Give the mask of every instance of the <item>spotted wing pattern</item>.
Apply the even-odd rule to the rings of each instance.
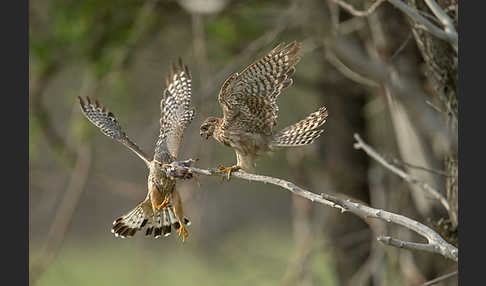
[[[270,147],[284,147],[301,146],[305,145],[310,144],[321,135],[324,130],[319,128],[326,122],[328,114],[327,107],[321,107],[320,109],[312,113],[306,118],[290,126],[289,126],[274,134],[270,143]]]
[[[154,159],[161,162],[168,163],[174,161],[177,157],[180,144],[182,140],[184,130],[190,123],[194,117],[195,111],[191,104],[191,77],[190,72],[187,66],[183,64],[181,58],[177,65],[172,64],[170,72],[166,79],[166,85],[161,102],[160,134],[156,145]]]
[[[94,104],[89,97],[86,97],[86,102],[82,97],[78,97],[80,103],[81,109],[86,118],[96,126],[99,128],[102,133],[111,138],[123,144],[137,154],[140,158],[144,160],[147,165],[151,161],[146,155],[135,143],[130,140],[122,129],[117,119],[113,113],[109,111],[96,100],[95,99]]]
[[[301,57],[297,55],[301,48],[299,44],[295,41],[287,45],[281,43],[265,56],[252,64],[240,73],[236,73],[230,76],[224,83],[218,96],[218,100],[223,110],[223,118],[222,129],[229,129],[236,128],[248,132],[262,133],[268,135],[272,134],[272,129],[276,124],[278,109],[276,101],[282,89],[291,86],[293,82],[291,78],[295,71],[295,65],[300,61]]]

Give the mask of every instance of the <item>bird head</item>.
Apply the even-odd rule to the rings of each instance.
[[[215,117],[209,117],[201,124],[200,129],[200,134],[201,136],[206,138],[207,139],[212,136],[217,125],[220,119]]]

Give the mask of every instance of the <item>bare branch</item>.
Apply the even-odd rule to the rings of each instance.
[[[288,190],[295,194],[310,200],[313,202],[317,202],[333,207],[337,208],[344,212],[345,210],[344,208],[334,203],[323,198],[323,197],[299,187],[293,183],[280,179],[271,177],[253,174],[241,171],[231,172],[231,177],[237,177],[235,178],[245,179],[249,181],[256,181],[261,182],[266,184],[268,183],[279,186]],[[221,176],[224,178],[227,174],[216,173],[216,169],[202,169],[191,167],[190,169],[193,173],[202,175],[211,176]]]
[[[371,157],[388,169],[399,176],[407,182],[418,186],[439,201],[444,207],[448,212],[450,208],[449,204],[444,196],[438,191],[432,187],[428,184],[417,179],[409,175],[409,174],[385,160],[383,157],[370,146],[365,143],[358,134],[354,134],[354,137],[357,141],[354,146],[355,149],[361,149],[367,153]]]
[[[449,273],[438,277],[425,283],[420,285],[421,286],[427,286],[434,285],[446,279],[457,275],[458,273],[458,271],[454,271],[454,272]]]
[[[385,0],[377,0],[372,4],[370,6],[367,10],[363,11],[360,11],[356,9],[351,5],[347,3],[340,0],[332,0],[333,2],[337,4],[348,12],[354,16],[360,17],[364,17],[369,15],[375,11],[378,6],[382,4]]]
[[[412,38],[413,37],[412,33],[409,33],[409,35],[407,37],[396,51],[390,56],[390,60],[392,60],[399,54],[400,54],[407,45]]]
[[[384,244],[396,247],[398,248],[402,248],[412,250],[416,250],[430,252],[436,252],[436,246],[432,244],[426,243],[417,243],[405,241],[393,238],[389,236],[379,236],[378,235],[377,240]]]
[[[457,34],[457,33],[454,27],[452,19],[448,16],[444,10],[433,0],[424,0],[424,1],[432,12],[437,18],[444,27],[445,31],[448,33],[453,34]]]
[[[379,87],[380,85],[374,81],[367,78],[355,72],[340,61],[332,51],[328,50],[326,50],[325,55],[326,59],[338,70],[345,76],[349,79],[360,84],[362,84],[371,87]]]
[[[354,202],[348,199],[341,199],[334,195],[323,193],[319,195],[299,187],[293,183],[280,179],[272,177],[248,173],[243,171],[236,171],[231,173],[232,178],[238,178],[247,180],[261,182],[267,184],[272,184],[288,190],[297,195],[312,201],[320,203],[338,209],[342,212],[349,212],[359,216],[364,219],[373,218],[400,225],[413,231],[419,234],[427,239],[431,250],[433,247],[433,252],[441,255],[454,261],[458,262],[458,249],[444,240],[438,233],[421,223],[404,216],[378,209],[372,208],[360,203]],[[167,175],[179,174],[187,174],[188,169],[194,174],[209,176],[215,176],[226,177],[226,174],[216,173],[217,169],[201,169],[189,166],[188,162],[195,161],[190,159],[183,162],[174,162],[166,167],[172,171]]]
[[[410,168],[419,170],[431,173],[442,176],[447,177],[453,177],[445,172],[445,171],[433,169],[404,162],[396,158],[391,158],[391,163],[397,165],[405,166]]]
[[[457,54],[458,51],[458,35],[450,18],[437,4],[434,0],[424,0],[425,2],[444,27],[444,31],[424,17],[419,12],[400,0],[386,0],[391,4],[400,10],[415,21],[416,23],[422,27],[428,32],[441,39],[448,41],[453,47]],[[341,0],[331,0],[351,14],[358,17],[368,16],[375,11],[376,8],[384,2],[384,0],[378,0],[371,5],[367,10],[363,11],[356,10],[353,6]]]
[[[324,40],[325,47],[333,52],[347,67],[373,81],[382,85],[386,92],[402,104],[407,112],[413,117],[414,125],[420,126],[422,130],[430,139],[440,143],[437,150],[440,152],[447,153],[452,149],[457,149],[457,133],[448,128],[442,117],[435,113],[430,112],[430,108],[423,100],[428,97],[416,81],[399,74],[396,68],[387,62],[377,58],[371,58],[364,55],[361,49],[346,37],[335,37]]]
[[[458,249],[444,240],[441,236],[429,227],[407,217],[382,210],[369,207],[349,200],[345,200],[322,193],[323,198],[336,204],[344,208],[345,210],[364,218],[377,218],[387,222],[397,224],[409,229],[427,238],[429,244],[433,244],[435,247],[433,252],[440,254],[457,262],[458,260]]]
[[[456,52],[458,52],[458,35],[454,28],[448,27],[444,30],[439,28],[424,17],[416,10],[406,4],[400,0],[388,0],[388,2],[400,10],[415,21],[418,24],[422,25],[426,31],[441,39],[448,41],[453,47]],[[437,17],[438,12],[431,9]],[[439,18],[440,22],[443,23],[443,19]],[[430,0],[425,2],[431,2]]]

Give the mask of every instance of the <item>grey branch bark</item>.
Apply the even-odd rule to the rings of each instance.
[[[354,146],[355,149],[361,149],[367,153],[370,157],[374,159],[382,165],[409,183],[417,185],[423,190],[436,199],[439,200],[446,210],[449,211],[450,207],[448,202],[446,198],[438,191],[432,187],[428,184],[417,179],[413,177],[404,171],[388,162],[377,152],[370,146],[366,144],[358,134],[354,134],[354,137],[357,141]]]
[[[367,10],[363,11],[360,11],[356,9],[351,5],[343,1],[339,0],[331,0],[346,10],[354,16],[361,17],[367,16],[374,12],[378,6],[379,6],[386,0],[377,0],[372,4],[370,6]]]
[[[392,246],[399,248],[402,248],[412,250],[417,250],[429,252],[434,252],[437,250],[436,249],[435,245],[427,243],[417,243],[405,241],[393,238],[389,236],[380,236],[376,238],[378,239],[377,240],[384,244]]]
[[[421,223],[404,216],[379,209],[377,209],[346,199],[342,199],[334,195],[324,193],[318,194],[309,191],[297,186],[293,183],[277,178],[249,173],[242,171],[236,171],[231,173],[231,177],[251,181],[255,181],[278,186],[306,199],[323,204],[327,206],[336,208],[343,212],[349,212],[359,216],[364,219],[373,218],[379,219],[389,223],[400,225],[413,231],[426,238],[428,242],[427,251],[439,254],[454,261],[458,262],[458,249],[444,240],[438,233]],[[226,177],[226,174],[216,173],[216,169],[203,169],[192,167],[188,167],[195,161],[190,159],[183,162],[175,162],[165,167],[169,176],[176,174],[187,174],[188,169],[194,174],[209,176],[215,176]],[[408,249],[424,250],[416,247]],[[410,242],[407,245],[414,244]],[[396,246],[394,244],[389,245]]]
[[[437,284],[442,281],[449,278],[457,275],[458,273],[458,271],[454,271],[454,272],[449,273],[436,278],[425,283],[420,285],[421,286],[428,286]]]
[[[400,10],[415,21],[416,23],[420,25],[428,32],[439,38],[447,41],[451,44],[457,54],[458,52],[458,35],[454,28],[452,24],[452,20],[445,13],[433,0],[429,0],[425,1],[434,14],[445,27],[444,31],[441,29],[421,15],[420,15],[418,11],[404,3],[403,1],[399,0],[388,0],[388,2]],[[446,16],[448,20],[444,20]]]
[[[458,52],[458,34],[454,27],[453,22],[450,18],[434,0],[424,0],[424,1],[437,18],[443,27],[443,29],[438,27],[420,14],[417,10],[409,6],[401,0],[386,0],[391,4],[412,19],[416,23],[425,30],[438,38],[446,41],[450,43],[457,54]],[[375,9],[384,1],[380,0],[377,0],[365,11],[356,10],[353,6],[341,0],[331,0],[354,16],[363,17],[368,16],[375,11]]]

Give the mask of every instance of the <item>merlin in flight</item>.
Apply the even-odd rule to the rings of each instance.
[[[236,153],[237,161],[236,165],[229,167],[220,166],[219,172],[227,173],[229,179],[232,171],[240,169],[249,171],[254,168],[257,157],[267,152],[283,147],[303,146],[311,143],[320,136],[323,130],[318,128],[326,122],[328,114],[326,107],[322,107],[304,119],[279,131],[274,130],[277,123],[278,106],[276,101],[282,90],[292,85],[293,81],[291,77],[295,72],[295,66],[301,58],[298,53],[302,47],[295,41],[287,45],[281,43],[266,55],[246,68],[242,72],[232,74],[224,83],[218,95],[218,101],[223,111],[223,118],[209,117],[200,125],[200,135],[207,139],[212,136],[215,140],[224,145],[233,148]]]
[[[131,211],[115,220],[111,231],[118,237],[130,237],[146,226],[145,235],[157,238],[162,235],[167,236],[171,233],[171,226],[176,230],[183,241],[189,236],[186,228],[190,223],[189,219],[184,216],[180,196],[176,189],[176,180],[168,176],[164,170],[164,165],[168,165],[176,160],[184,131],[194,117],[195,111],[191,104],[191,76],[188,68],[180,60],[177,65],[172,64],[170,73],[166,79],[166,85],[160,105],[161,109],[160,132],[156,145],[153,159],[149,158],[136,144],[127,137],[114,114],[108,111],[96,101],[92,102],[89,97],[85,99],[78,97],[84,115],[107,136],[125,145],[143,160],[149,169],[148,182],[148,190],[146,198]]]

